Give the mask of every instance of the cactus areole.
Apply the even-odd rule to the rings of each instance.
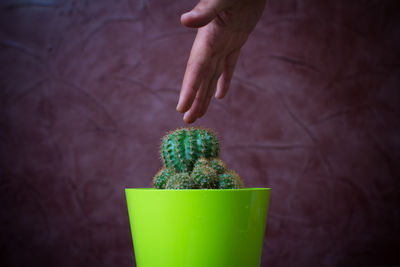
[[[201,157],[208,159],[218,157],[220,150],[218,138],[215,133],[208,129],[198,128],[181,128],[167,134],[162,141],[161,150],[161,154],[163,162],[166,167],[174,169],[177,172],[191,172],[196,161]]]

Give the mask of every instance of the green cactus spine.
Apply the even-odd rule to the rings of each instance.
[[[153,187],[159,189],[165,189],[165,186],[167,182],[170,178],[172,176],[175,174],[175,171],[168,168],[163,168],[159,170],[153,178]]]
[[[182,172],[184,173],[177,173],[169,178],[167,182],[165,188],[168,189],[192,189],[196,188],[196,184],[195,183],[188,173]]]
[[[195,183],[198,188],[210,189],[214,188],[218,188],[217,172],[211,167],[206,165],[197,165],[193,170],[191,174],[191,176]]]
[[[177,172],[186,172],[190,173],[193,169],[195,163],[201,156],[207,159],[211,158],[218,157],[220,152],[219,141],[215,133],[210,130],[201,128],[181,128],[167,134],[163,139],[161,147],[161,154],[163,162],[165,166],[175,170]]]
[[[237,173],[232,170],[229,170],[222,174],[221,174],[218,176],[219,188],[224,189],[232,189],[243,188],[243,183],[240,177]]]

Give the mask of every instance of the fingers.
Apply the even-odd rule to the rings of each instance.
[[[198,110],[205,98],[206,92],[205,90],[199,90],[196,95],[196,99],[193,104],[189,111],[188,111],[185,113],[183,118],[184,122],[189,124],[194,122],[198,117]]]
[[[215,73],[209,84],[206,98],[201,109],[199,113],[199,117],[203,117],[206,112],[211,101],[212,97],[216,90],[217,83],[222,72],[223,68],[223,62],[221,59],[217,64],[216,72]]]
[[[183,113],[187,111],[192,105],[201,82],[204,70],[204,65],[206,64],[199,62],[188,64],[185,74],[181,90],[177,107],[177,111]]]
[[[193,103],[189,110],[185,113],[183,120],[187,123],[191,123],[195,121],[196,119],[200,117],[202,111],[207,102],[207,97],[211,97],[212,95],[212,91],[213,89],[209,87],[210,83],[211,83],[213,78],[214,78],[214,74],[216,70],[215,63],[210,66],[209,65],[209,70],[204,79],[201,85],[201,86],[197,92]],[[211,95],[210,93],[209,91],[211,91]]]
[[[234,1],[230,0],[201,0],[190,12],[184,13],[181,17],[181,23],[185,26],[194,28],[198,28],[203,26],[207,24],[217,16],[219,12],[233,5]]]
[[[207,73],[208,66],[211,60],[210,50],[204,43],[201,39],[198,34],[195,41],[189,58],[184,77],[181,90],[177,107],[177,111],[183,113],[187,111],[192,105],[195,98],[198,90]]]
[[[215,91],[216,91],[215,98],[223,98],[226,94],[229,88],[230,83],[239,56],[240,50],[236,50],[229,55],[223,60],[219,60],[216,64],[217,59],[205,60],[201,60],[196,63],[188,63],[188,67],[185,76],[177,109],[181,112],[185,112],[183,120],[187,123],[192,123],[197,119],[203,116],[206,112]],[[198,55],[195,51],[192,55]],[[195,59],[199,60],[200,59],[195,56]],[[208,62],[206,63],[198,63],[200,62]]]
[[[224,65],[224,69],[222,74],[219,78],[216,92],[215,97],[219,99],[223,98],[226,94],[229,88],[230,84],[235,68],[240,52],[240,50],[235,50],[235,51],[228,55],[225,60]]]

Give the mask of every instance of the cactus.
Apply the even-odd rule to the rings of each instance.
[[[177,172],[186,172],[190,173],[193,169],[195,163],[201,156],[207,159],[211,158],[218,157],[220,152],[219,141],[215,134],[210,130],[199,128],[181,128],[167,134],[163,139],[161,147],[161,154],[163,162],[165,166],[175,170]]]
[[[165,167],[161,169],[157,172],[157,173],[153,178],[153,187],[159,189],[165,189],[166,182],[170,179],[169,178],[175,174],[175,171]]]
[[[213,131],[200,128],[181,128],[170,132],[163,138],[160,152],[164,167],[153,177],[153,188],[164,189],[216,189],[243,188],[243,182],[237,173],[232,170],[226,168],[225,164],[219,157],[220,148],[218,139]]]
[[[194,167],[195,168],[199,166],[207,166],[211,167],[210,161],[207,159],[203,157],[202,157],[198,159],[195,164]]]
[[[237,173],[232,170],[227,170],[225,173],[221,174],[218,176],[219,188],[224,189],[234,189],[241,188],[243,187],[243,183],[240,177]]]
[[[193,179],[196,184],[197,187],[207,189],[218,188],[217,172],[211,167],[206,165],[197,165],[193,170],[191,174],[191,178]]]
[[[217,158],[213,158],[215,159],[211,159],[210,162],[211,167],[218,173],[216,174],[221,174],[225,172],[226,168],[225,164],[224,163],[221,159]]]
[[[194,166],[195,169],[198,166],[207,166],[211,167],[215,170],[217,174],[222,174],[226,169],[226,167],[224,163],[220,158],[216,158],[208,159],[202,157],[197,160]]]
[[[167,182],[165,188],[168,189],[192,189],[196,188],[196,185],[192,178],[190,177],[188,173],[183,172],[181,173],[177,173],[169,178]]]

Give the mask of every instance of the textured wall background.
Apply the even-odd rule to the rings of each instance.
[[[180,114],[175,111],[181,82],[195,32],[180,25],[179,16],[194,5],[195,1],[163,0],[138,1],[62,0],[3,0],[0,4],[0,147],[1,154],[0,185],[0,266],[135,266],[124,193],[124,187],[149,187],[151,178],[161,166],[158,157],[159,139],[166,131],[183,125]],[[223,101],[213,101],[207,115],[195,124],[212,128],[220,133],[223,143],[223,159],[244,178],[248,186],[267,186],[273,188],[262,260],[262,267],[290,266],[369,266],[400,265],[400,13],[399,1],[362,1],[274,0],[269,2],[262,19],[242,51],[230,92]]]

